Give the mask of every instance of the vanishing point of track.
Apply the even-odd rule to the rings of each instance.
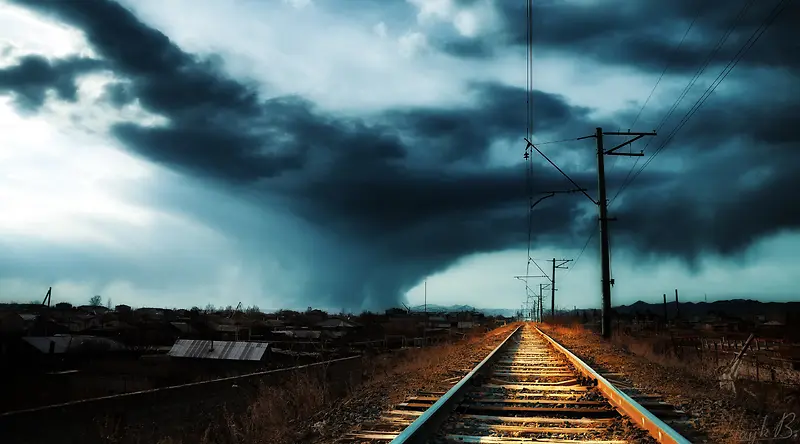
[[[690,443],[686,439],[558,343],[534,326],[526,324],[516,329],[477,366],[447,391],[422,393],[384,414],[380,421],[364,425],[360,431],[344,437],[341,441],[350,443],[387,442],[400,444],[423,443],[577,443],[616,444],[640,442],[645,439],[663,443]]]

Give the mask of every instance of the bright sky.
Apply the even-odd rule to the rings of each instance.
[[[163,166],[125,147],[112,133],[113,125],[130,121],[146,127],[168,127],[169,120],[134,103],[118,109],[103,101],[104,86],[121,79],[109,71],[80,75],[76,102],[60,100],[52,90],[40,112],[25,113],[17,107],[11,94],[0,94],[0,300],[40,300],[51,285],[55,299],[82,303],[95,294],[134,306],[257,305],[262,308],[301,307],[313,304],[314,295],[303,293],[315,273],[337,257],[320,260],[314,252],[347,244],[331,235],[304,233],[294,215],[275,204],[260,209],[237,188],[220,186]],[[265,98],[297,93],[325,112],[357,117],[399,108],[460,106],[475,103],[465,85],[480,81],[525,87],[525,55],[511,49],[500,51],[491,59],[461,58],[445,53],[431,43],[442,33],[453,33],[466,40],[483,38],[503,26],[493,1],[481,0],[462,8],[450,0],[394,2],[384,8],[375,4],[346,12],[321,0],[291,0],[260,2],[136,0],[123,2],[146,24],[161,31],[186,52],[216,57],[233,78],[254,82]],[[759,240],[741,255],[705,255],[696,268],[674,260],[643,261],[620,248],[612,256],[615,304],[660,300],[661,294],[681,289],[683,300],[712,300],[745,297],[773,300],[795,299],[800,233],[789,231]],[[536,59],[536,89],[560,95],[570,104],[593,109],[589,117],[599,120],[646,98],[660,73],[642,73],[630,67],[603,65],[588,57],[543,51]],[[526,252],[522,244],[516,249],[467,255],[443,271],[432,272],[407,293],[409,303],[422,304],[425,278],[428,303],[470,305],[489,308],[518,308],[525,296],[524,284],[512,276],[525,274]],[[10,4],[0,5],[0,69],[16,65],[24,55],[39,54],[52,60],[75,55],[92,57],[96,54],[80,29]],[[550,274],[549,258],[581,258],[568,270],[558,270],[558,306],[600,307],[598,236],[580,253],[589,231],[576,234],[575,244],[559,248],[534,246],[531,256]],[[517,164],[525,146],[498,142],[491,147],[490,165]],[[667,75],[651,100],[655,104],[668,103],[684,85],[686,77]],[[581,159],[558,154],[559,144],[542,147],[566,168],[580,164]],[[213,217],[189,210],[191,202],[213,202]],[[645,112],[639,124],[648,131],[661,116]],[[665,168],[682,159],[665,157],[658,167]],[[618,168],[626,171],[632,159],[620,158]],[[743,80],[732,77],[725,87],[732,88]],[[590,140],[582,142],[589,153],[594,148]],[[518,113],[524,113],[524,98],[520,97]],[[576,137],[594,132],[588,126]],[[256,243],[267,249],[255,254]],[[531,288],[545,280],[531,279]],[[543,130],[538,140],[552,137]]]

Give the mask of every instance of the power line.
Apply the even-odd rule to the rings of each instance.
[[[555,140],[543,142],[536,142],[536,145],[539,146],[550,144],[567,142],[580,140],[580,138],[569,138],[567,139]]]
[[[732,33],[742,20],[749,9],[754,4],[755,0],[748,0],[734,19],[734,22],[730,25],[714,47],[709,53],[681,93],[657,127],[657,133],[661,129],[674,112],[703,73],[711,62],[714,57],[724,45]]]
[[[588,198],[594,203],[597,204],[597,201],[588,194],[585,189],[581,187],[570,177],[559,167],[531,142],[527,139],[525,139],[529,147],[532,147],[567,179],[579,190]]]
[[[734,19],[733,23],[729,26],[684,88],[657,127],[657,131],[661,129],[677,108],[700,77],[705,71],[713,58],[719,51],[742,20],[749,9],[754,4],[755,0],[748,0],[743,6]],[[654,153],[634,175],[633,171],[638,163],[638,159],[629,171],[618,190],[610,201],[609,206],[613,203],[623,190],[632,183],[651,162],[654,158],[673,138],[677,131],[674,129]],[[675,129],[680,130],[687,120],[686,115],[690,118],[699,107],[698,104],[702,105],[707,97],[704,93],[681,120]],[[717,89],[713,81],[706,91]],[[646,151],[653,139],[652,139],[645,145],[644,150]],[[780,6],[786,0],[780,0],[780,3],[776,7]],[[747,45],[746,41],[742,48]],[[741,48],[737,54],[741,53]],[[755,32],[758,32],[759,27]]]
[[[533,92],[533,31],[532,23],[533,15],[533,5],[532,0],[528,0],[527,5],[526,23],[527,35],[527,52],[526,75],[526,135],[532,139],[533,134],[533,119],[534,115]],[[532,160],[527,145],[524,153],[526,173],[526,192],[528,196],[528,234],[526,268],[526,275],[530,275],[530,264],[533,262],[543,275],[546,275],[542,268],[531,257],[531,250],[533,221],[533,186],[532,184],[533,172]],[[529,289],[526,282],[526,299],[529,294]]]
[[[679,42],[672,51],[672,56],[669,58],[655,84],[651,90],[648,96],[642,105],[633,122],[629,127],[630,128],[634,127],[653,95],[672,63],[677,57],[678,52],[699,16],[700,11],[698,8],[698,13],[693,19]],[[638,157],[629,170],[619,189],[609,202],[609,206],[613,203],[616,198],[638,164],[640,159]],[[613,173],[619,159],[615,158],[612,164],[610,173]],[[644,149],[646,149],[652,139],[649,139]]]
[[[672,52],[672,57],[669,58],[664,68],[645,101],[638,112],[636,117],[630,127],[633,127],[638,121],[646,106],[649,102],[664,76],[677,56],[678,51],[683,44],[686,38],[693,27],[699,15],[699,10],[698,13],[691,22],[681,39]]]
[[[578,262],[582,256],[588,245],[593,238],[596,232],[597,231],[593,229],[588,237],[585,242],[574,262],[572,266],[567,272],[566,276],[575,268]]]
[[[623,184],[620,191],[635,180],[641,173],[666,146],[673,140],[675,136],[708,99],[714,91],[730,73],[742,59],[749,49],[751,49],[782,12],[786,9],[789,0],[779,0],[770,13],[737,52],[707,89],[687,112],[678,124],[656,150],[653,154],[628,182]]]

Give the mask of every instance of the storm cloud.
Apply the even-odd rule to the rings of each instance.
[[[150,198],[164,206],[178,207],[216,229],[252,236],[260,231],[285,232],[279,239],[254,241],[249,249],[253,259],[297,257],[307,299],[345,307],[390,306],[419,281],[469,255],[521,247],[527,242],[527,192],[522,163],[525,89],[496,82],[475,82],[469,86],[470,105],[455,107],[404,107],[352,117],[325,111],[303,96],[266,93],[254,82],[230,76],[221,60],[186,52],[168,37],[115,2],[100,0],[89,2],[20,1],[16,2],[83,31],[98,60],[22,58],[17,65],[0,69],[0,91],[13,94],[19,107],[34,111],[45,104],[45,91],[54,90],[62,101],[74,98],[76,78],[92,70],[108,70],[119,80],[107,88],[104,100],[118,108],[133,103],[167,120],[165,125],[115,124],[111,132],[129,151],[194,179],[237,193],[272,214],[285,212],[284,223],[258,223],[264,215],[255,209],[250,220],[234,220],[220,213],[213,202],[195,202],[168,194]],[[789,129],[800,102],[784,92],[770,95],[767,87],[755,85],[745,93],[717,96],[669,148],[681,167],[648,168],[611,206],[620,243],[637,254],[679,257],[690,262],[705,253],[735,254],[762,237],[800,227],[800,211],[785,202],[785,191],[800,187],[799,136]],[[731,22],[731,11],[685,1],[621,3],[620,7],[539,1],[536,40],[546,50],[581,53],[604,63],[657,72],[674,56],[673,73],[690,75],[702,62],[711,46]],[[639,103],[611,117],[595,117],[593,109],[573,104],[560,95],[535,90],[536,116],[533,128],[565,139],[586,135],[596,127],[626,128]],[[585,197],[570,195],[547,200],[547,217],[535,217],[535,243],[547,247],[575,246],[596,222],[587,212]],[[459,57],[486,58],[506,49],[517,50],[524,44],[525,23],[510,2],[497,2],[504,29],[480,38],[439,41],[440,48]],[[796,69],[797,32],[790,33],[794,7],[771,32],[770,45],[762,45],[746,59],[747,68],[773,69],[772,77]],[[545,148],[549,154],[583,167],[568,169],[570,176],[594,195],[596,184],[591,140]],[[532,188],[537,192],[572,188],[564,178],[537,158]],[[730,40],[741,44],[768,8],[760,5],[747,15]],[[491,163],[493,143],[519,146],[513,166]],[[607,177],[612,195],[629,175],[627,159]],[[672,56],[675,41],[696,16],[692,39]],[[652,105],[648,111],[663,116],[670,104]],[[732,53],[717,55],[714,64],[726,64]],[[654,139],[649,154],[663,142],[663,137]]]

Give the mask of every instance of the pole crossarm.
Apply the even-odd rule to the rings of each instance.
[[[545,275],[535,275],[537,276],[531,275],[523,275],[521,276],[514,276],[515,279],[525,280],[523,279],[527,278],[548,278],[549,280],[549,276]]]
[[[563,259],[559,260],[556,260],[556,262],[560,262],[554,267],[562,269],[566,269],[565,265],[569,262],[573,261],[573,259]]]
[[[654,131],[650,133],[615,132],[603,132],[603,135],[634,136],[633,138],[614,147],[603,152],[605,153],[603,154],[610,155],[637,156],[642,156],[645,154],[643,152],[637,153],[616,153],[615,151],[627,145],[646,136],[655,136],[658,134]]]

